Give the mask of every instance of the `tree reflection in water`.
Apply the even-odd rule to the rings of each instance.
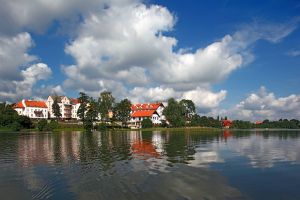
[[[281,162],[288,166],[293,166],[300,170],[300,141],[298,132],[237,131],[227,130],[223,132],[207,133],[187,130],[183,132],[156,131],[150,132],[133,131],[127,132],[98,132],[90,133],[72,132],[50,133],[22,133],[18,134],[6,133],[0,133],[0,195],[14,199],[20,199],[20,195],[14,194],[13,190],[23,194],[24,199],[36,198],[71,199],[75,198],[86,199],[138,199],[142,198],[153,199],[161,198],[166,199],[186,198],[197,199],[206,198],[210,199],[241,198],[241,193],[235,188],[229,185],[226,180],[214,167],[234,174],[234,166],[238,167],[239,172],[246,175],[250,169],[263,168],[261,169],[276,168]],[[253,191],[259,192],[259,183],[255,183]],[[240,179],[236,176],[231,176],[233,182]],[[281,174],[282,178],[288,175],[288,170]],[[242,182],[234,187],[243,187]],[[296,181],[300,181],[296,176],[292,176]],[[262,179],[266,176],[258,176]],[[227,168],[228,165],[233,167]]]

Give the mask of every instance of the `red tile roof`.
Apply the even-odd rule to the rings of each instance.
[[[150,117],[155,113],[157,112],[154,110],[137,110],[135,111],[131,114],[131,117]]]
[[[225,126],[229,126],[229,127],[234,123],[230,120],[224,120],[222,122],[224,127]]]
[[[157,110],[160,105],[161,107],[162,103],[158,102],[159,103],[152,103],[138,104],[134,104],[131,106],[131,110],[133,111],[138,110]]]
[[[18,102],[12,107],[15,108],[25,108],[22,103],[21,101],[19,102]]]
[[[25,105],[28,107],[34,107],[43,108],[47,108],[47,106],[45,102],[43,101],[39,101],[29,100],[25,100]]]
[[[80,99],[74,98],[69,99],[71,100],[71,104],[76,104],[80,103],[79,100]]]

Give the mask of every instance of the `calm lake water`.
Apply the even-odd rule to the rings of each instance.
[[[88,134],[79,132],[43,133],[0,133],[0,199],[127,199],[251,199],[300,199],[300,131],[270,131],[266,132],[258,131],[229,131],[214,133],[201,133],[189,131],[183,132],[165,132],[157,131],[149,132],[132,131],[128,132],[113,132]]]

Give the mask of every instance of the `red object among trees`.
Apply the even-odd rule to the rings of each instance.
[[[223,120],[222,122],[222,126],[226,128],[230,128],[231,127],[233,122],[230,120]]]

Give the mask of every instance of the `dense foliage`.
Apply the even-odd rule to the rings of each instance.
[[[249,121],[238,120],[234,120],[231,128],[245,129],[256,128],[262,128],[267,129],[265,128],[278,129],[299,129],[300,127],[300,121],[296,119],[290,119],[292,120],[285,119],[281,119],[277,121],[269,121],[267,119],[260,123],[253,123]]]
[[[4,103],[0,103],[0,127],[5,127],[10,128],[15,131],[19,131],[20,129],[24,129],[24,128],[28,129],[33,127],[33,124],[29,117],[25,116],[19,116],[17,112],[13,109],[12,105],[11,105]]]
[[[83,123],[84,128],[88,133],[94,128],[103,130],[107,128],[105,124],[109,121],[108,112],[113,109],[114,114],[114,119],[119,121],[126,125],[127,122],[130,118],[131,106],[131,102],[127,99],[122,99],[119,103],[115,103],[115,99],[109,91],[105,91],[101,93],[99,98],[97,102],[92,98],[82,92],[79,93],[79,101],[81,104],[79,108],[77,113],[79,117]],[[99,120],[101,117],[102,123],[98,126],[94,126],[95,122]]]
[[[300,127],[300,121],[296,119],[290,119],[292,120],[285,119],[281,119],[277,121],[273,121],[265,120],[261,123],[259,124],[255,124],[255,128],[276,128],[293,129],[299,129]]]
[[[96,120],[98,116],[97,104],[93,98],[90,98],[86,108],[85,119],[84,117],[83,123],[84,129],[88,132],[90,132],[93,128],[93,124]]]
[[[38,130],[41,131],[48,131],[49,129],[48,123],[46,119],[40,119],[42,120],[38,121],[37,126]]]
[[[254,128],[254,124],[249,121],[238,120],[234,120],[232,123],[232,124],[231,128],[242,129],[249,129]]]
[[[87,108],[87,106],[89,98],[85,93],[81,92],[79,94],[79,98],[78,98],[80,105],[77,112],[78,117],[83,121],[84,121],[85,115]]]
[[[126,125],[130,118],[131,107],[131,103],[128,99],[124,99],[115,105],[114,110],[115,119],[122,122],[123,125]]]
[[[192,116],[191,121],[191,126],[195,126],[208,127],[221,128],[221,122],[218,118],[216,119],[212,117],[201,116],[201,117],[197,114],[196,114]]]
[[[185,111],[186,111],[184,107],[178,102],[173,98],[170,98],[168,101],[168,106],[166,106],[163,112],[163,113],[170,124],[170,126],[176,127],[180,127],[185,125]]]
[[[142,127],[143,128],[152,128],[153,126],[151,119],[147,118],[143,119],[142,123],[141,121]]]
[[[185,118],[185,120],[190,121],[193,116],[196,112],[196,108],[194,102],[191,100],[183,99],[179,102],[180,106],[182,106],[183,110],[183,114]]]

